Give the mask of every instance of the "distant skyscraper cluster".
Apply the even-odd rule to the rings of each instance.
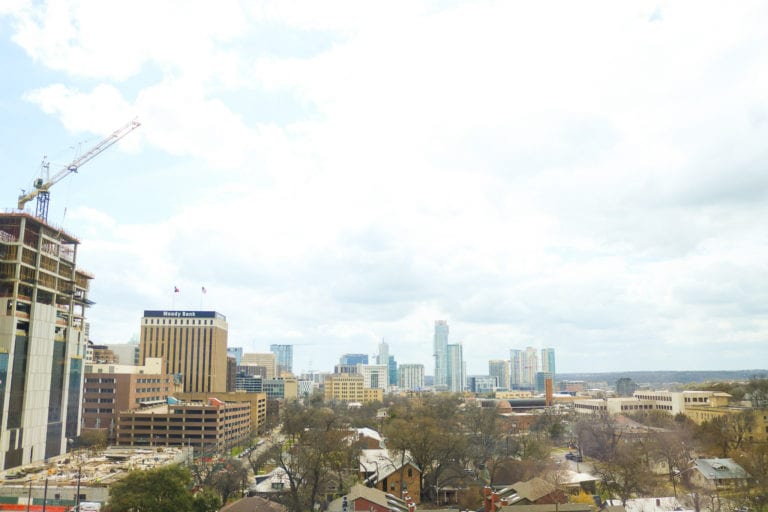
[[[448,344],[449,328],[447,321],[438,319],[435,323],[434,340],[434,349],[435,365],[434,384],[435,388],[455,392],[460,392],[466,390],[466,364],[463,357],[463,349],[461,344]]]
[[[509,389],[535,389],[541,391],[540,388],[544,379],[549,378],[554,379],[555,373],[555,350],[552,348],[547,348],[541,349],[540,354],[534,347],[526,347],[526,350],[514,349],[510,349],[509,370]],[[539,353],[541,357],[541,363],[539,363]]]

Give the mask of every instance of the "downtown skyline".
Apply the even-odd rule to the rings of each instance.
[[[768,6],[756,1],[726,6],[661,2],[591,6],[562,2],[547,5],[481,2],[398,2],[376,5],[255,2],[185,5],[183,18],[174,4],[10,0],[0,5],[0,51],[7,77],[0,86],[1,207],[11,209],[39,175],[43,155],[56,170],[116,128],[136,117],[142,126],[52,189],[49,221],[79,239],[78,262],[94,276],[87,316],[95,343],[123,343],[137,337],[142,310],[215,310],[227,316],[230,346],[266,352],[271,345],[294,345],[293,371],[332,368],[340,353],[374,352],[383,338],[399,363],[421,363],[432,373],[435,319],[450,324],[450,343],[461,343],[468,375],[486,375],[488,360],[508,358],[510,348],[556,348],[558,373],[604,370],[738,370],[768,359],[768,237],[764,228],[768,213],[768,62]]]

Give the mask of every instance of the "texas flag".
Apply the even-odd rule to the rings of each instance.
[[[180,291],[178,287],[174,286],[174,293],[180,293]]]

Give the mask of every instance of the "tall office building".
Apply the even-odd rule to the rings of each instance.
[[[270,347],[270,352],[274,353],[276,357],[277,371],[277,375],[289,374],[293,373],[292,367],[293,363],[293,345],[283,344],[272,344]]]
[[[550,373],[554,379],[554,377],[556,372],[555,367],[555,348],[545,348],[541,350],[541,371]]]
[[[228,357],[234,357],[236,365],[240,365],[243,353],[243,347],[227,347],[227,353]]]
[[[425,387],[424,376],[425,372],[423,364],[403,364],[399,366],[398,373],[398,387],[407,390],[420,390]]]
[[[463,392],[466,388],[466,366],[463,357],[462,344],[448,344],[447,347],[447,386],[449,391],[454,392]]]
[[[523,386],[523,374],[524,362],[523,351],[518,349],[510,349],[510,389],[521,389]]]
[[[388,360],[388,372],[389,374],[388,379],[390,386],[394,386],[398,381],[398,370],[396,361],[393,355],[389,355]]]
[[[383,340],[378,346],[377,365],[389,365],[389,347],[387,343]]]
[[[140,350],[141,365],[146,364],[147,357],[163,357],[166,365],[162,373],[171,374],[181,374],[183,392],[227,392],[227,338],[228,328],[225,316],[214,311],[158,311],[146,310],[141,321]]]
[[[510,365],[508,361],[504,360],[489,360],[489,376],[495,379],[496,383],[496,389],[505,390],[509,389],[509,369]]]
[[[271,352],[267,353],[244,353],[241,359],[240,367],[252,366],[263,367],[265,370],[265,379],[273,379],[278,377],[277,359],[275,354]]]
[[[85,310],[91,303],[87,296],[92,276],[76,266],[79,242],[76,238],[26,213],[0,213],[0,471],[60,455],[66,451],[67,439],[78,437],[81,420],[81,394],[83,383],[83,360],[87,344]]]
[[[449,328],[446,320],[439,320],[435,322],[434,343],[434,352],[435,364],[434,383],[435,387],[448,387],[448,340]]]
[[[534,389],[536,382],[536,374],[539,370],[538,361],[538,353],[536,349],[532,347],[526,347],[523,355],[524,361],[522,384],[526,389]]]

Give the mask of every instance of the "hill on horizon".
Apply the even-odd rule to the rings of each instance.
[[[684,384],[715,381],[746,381],[753,377],[768,378],[768,370],[762,369],[748,369],[744,370],[708,371],[623,371],[599,372],[557,373],[556,381],[571,380],[594,382],[607,382],[614,385],[619,378],[628,377],[638,384],[658,384],[677,383]]]

